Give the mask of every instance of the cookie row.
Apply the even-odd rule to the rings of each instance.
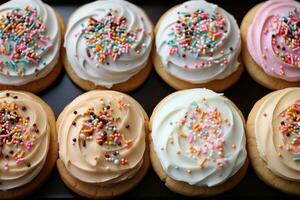
[[[280,89],[299,85],[300,78],[299,59],[300,38],[299,33],[299,12],[300,4],[292,0],[282,0],[268,1],[258,5],[249,11],[241,24],[241,34],[237,23],[233,16],[217,5],[201,0],[187,1],[168,10],[160,19],[153,30],[152,22],[142,9],[126,1],[114,0],[97,1],[81,6],[69,18],[66,29],[60,16],[49,6],[38,0],[23,1],[19,0],[12,0],[1,5],[0,32],[1,39],[0,66],[0,89],[19,89],[34,92],[39,92],[54,82],[61,70],[63,63],[67,73],[76,84],[85,90],[102,89],[111,89],[126,92],[132,91],[141,85],[150,73],[153,64],[158,74],[171,86],[176,89],[183,89],[203,87],[219,91],[223,91],[238,81],[243,71],[243,62],[252,77],[259,83],[271,89]]]
[[[0,92],[0,122],[1,126],[0,143],[0,190],[1,198],[17,198],[32,193],[44,182],[51,172],[55,164],[63,181],[71,190],[84,197],[105,199],[121,195],[138,185],[145,175],[151,162],[156,173],[170,190],[188,196],[212,196],[230,190],[242,180],[248,168],[249,158],[258,176],[268,184],[284,192],[299,195],[300,173],[300,89],[295,87],[280,90],[270,93],[257,102],[250,113],[246,124],[243,116],[235,104],[221,94],[202,88],[184,90],[168,95],[155,107],[150,120],[140,104],[128,95],[113,90],[95,90],[82,94],[65,107],[55,123],[55,117],[50,107],[38,97],[30,93],[26,92],[8,90]]]

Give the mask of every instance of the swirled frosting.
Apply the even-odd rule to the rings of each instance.
[[[104,86],[110,88],[115,84],[121,83],[126,81],[146,67],[151,49],[152,43],[152,34],[153,28],[151,22],[143,11],[136,6],[126,1],[118,0],[105,0],[101,1],[96,1],[85,5],[81,7],[72,14],[69,20],[64,45],[66,49],[68,61],[77,75],[81,79],[90,81],[97,85]]]
[[[59,155],[69,173],[74,177],[84,182],[94,184],[106,185],[116,183],[130,178],[135,175],[143,163],[143,157],[145,150],[145,121],[142,109],[135,100],[128,96],[114,91],[93,91],[84,94],[75,99],[72,103],[68,105],[60,116],[58,122]]]
[[[161,102],[156,109],[152,117],[152,138],[155,152],[165,173],[174,180],[186,182],[191,185],[204,186],[214,186],[222,183],[235,174],[243,165],[247,156],[245,145],[244,123],[238,111],[229,100],[221,95],[206,89],[192,89],[174,93]]]
[[[38,175],[43,167],[46,160],[50,141],[50,128],[47,119],[47,115],[41,105],[34,99],[30,96],[22,92],[2,91],[0,94],[0,157],[0,190],[7,190],[21,186],[29,182]]]
[[[300,16],[299,11],[300,7],[300,3],[292,0],[273,0],[265,2],[257,12],[251,24],[248,29],[247,36],[247,45],[249,52],[254,60],[264,71],[266,73],[271,76],[289,81],[300,81],[300,25]]]
[[[25,1],[21,0],[12,0],[0,5],[0,84],[7,85],[23,85],[42,78],[50,73],[58,62],[61,39],[60,27],[57,20],[55,12],[51,7],[39,0],[29,0]]]
[[[267,163],[267,167],[275,174],[285,179],[296,181],[300,181],[300,107],[300,88],[288,88],[283,90],[280,90],[270,94],[260,106],[255,116],[255,120],[254,127],[257,146],[260,157]]]
[[[208,82],[213,80],[226,78],[238,69],[239,64],[238,59],[241,49],[241,43],[239,27],[232,15],[216,5],[207,2],[203,0],[188,1],[168,11],[168,15],[165,15],[161,18],[156,36],[156,50],[166,71],[172,75],[178,78],[195,84]]]

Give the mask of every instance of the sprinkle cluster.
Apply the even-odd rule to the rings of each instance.
[[[282,120],[279,128],[281,132],[284,136],[285,141],[285,147],[287,151],[292,152],[296,156],[292,159],[295,161],[300,161],[300,101],[289,106],[281,115]]]
[[[227,32],[227,27],[225,18],[217,10],[213,15],[201,9],[199,9],[191,14],[184,12],[178,12],[178,18],[176,24],[171,28],[171,32],[169,34],[170,39],[166,42],[169,46],[169,55],[176,55],[185,58],[187,53],[191,54],[195,59],[199,59],[201,55],[209,56],[213,56],[216,51],[222,44],[225,39]],[[212,61],[201,61],[194,67],[201,68],[208,65],[209,67],[212,63]],[[224,50],[221,50],[220,53],[224,55]],[[224,62],[228,62],[226,59]]]
[[[119,150],[123,148],[129,148],[132,142],[130,139],[126,139],[124,134],[118,130],[118,125],[121,121],[120,116],[114,117],[115,113],[110,103],[105,103],[103,99],[100,99],[100,102],[103,108],[96,113],[94,108],[89,108],[82,116],[84,120],[81,126],[79,138],[73,138],[72,143],[74,146],[78,139],[79,141],[79,145],[86,147],[88,143],[94,141],[106,150],[103,156],[103,159],[116,165],[126,165],[129,159],[121,157]],[[130,105],[125,103],[122,97],[117,103],[117,108],[121,111],[127,110]],[[126,129],[130,129],[130,125],[128,123],[125,127]],[[78,115],[77,111],[74,111],[74,115]],[[77,126],[75,120],[72,125]],[[99,159],[95,156],[95,160]]]
[[[225,155],[225,141],[223,132],[224,125],[231,126],[231,124],[226,118],[222,118],[221,114],[217,108],[210,108],[206,103],[206,99],[202,99],[196,102],[197,101],[192,102],[191,107],[189,111],[185,113],[184,118],[178,122],[174,122],[179,126],[178,133],[179,140],[187,141],[188,147],[187,152],[176,152],[178,156],[185,153],[191,157],[191,158],[199,161],[199,168],[201,169],[205,168],[205,164],[208,162],[214,163],[218,168],[222,168],[226,165],[227,159]],[[174,140],[171,136],[168,143],[173,144]],[[192,173],[192,169],[187,169],[186,173]],[[231,148],[235,149],[237,145],[232,144]]]
[[[46,34],[46,28],[43,24],[43,19],[39,17],[36,9],[25,5],[24,9],[15,8],[11,11],[0,17],[0,55],[4,55],[8,57],[7,61],[0,60],[0,72],[1,72],[9,76],[11,71],[16,72],[20,76],[25,76],[27,68],[30,64],[37,64],[41,62],[42,56],[46,51],[52,48],[52,44],[48,44],[49,38]],[[43,62],[44,65],[47,64]]]
[[[272,18],[271,23],[271,28],[264,31],[266,35],[270,29],[272,30],[271,41],[273,50],[275,54],[281,61],[294,67],[299,68],[300,66],[300,58],[298,53],[300,46],[300,15],[297,8],[293,9],[295,10],[289,12],[287,16],[282,16],[276,15]],[[278,72],[282,75],[286,74],[285,73],[283,66],[280,66],[280,71]]]
[[[121,56],[125,54],[129,54],[132,46],[137,40],[137,35],[144,30],[141,28],[137,28],[133,31],[129,31],[127,21],[125,17],[115,17],[111,11],[106,15],[98,20],[92,17],[89,18],[87,27],[83,29],[83,36],[86,42],[86,50],[87,54],[91,59],[95,58],[98,62],[102,64],[110,57],[113,61],[117,61]],[[137,50],[136,53],[139,54],[141,50]]]
[[[26,107],[22,106],[22,107],[15,103],[10,103],[6,101],[2,101],[4,102],[0,102],[0,128],[1,126],[0,133],[0,158],[4,160],[4,170],[8,170],[9,168],[8,164],[10,159],[14,160],[16,164],[24,164],[30,167],[30,163],[24,159],[27,155],[33,147],[36,139],[39,133],[39,129],[38,129],[36,124],[29,125],[30,119],[29,117],[23,116],[19,113],[26,113]],[[12,98],[18,98],[16,96]],[[9,96],[9,94],[6,95]]]

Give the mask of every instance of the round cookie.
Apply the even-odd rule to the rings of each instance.
[[[176,92],[166,97],[156,106],[150,119],[150,157],[153,168],[160,178],[170,190],[188,196],[197,196],[204,197],[216,195],[222,193],[231,189],[239,183],[246,173],[248,167],[248,163],[244,132],[244,120],[242,114],[232,102],[223,96],[206,89],[192,89]],[[209,121],[214,122],[219,120],[218,128],[214,127]],[[208,144],[214,140],[218,150],[213,150],[213,145]],[[211,132],[213,128],[217,128],[218,136]],[[188,125],[192,127],[195,131],[187,130]],[[208,138],[211,137],[208,141],[204,139],[205,133]],[[234,134],[240,135],[234,139]],[[201,123],[200,117],[204,123]],[[227,138],[225,142],[224,138]]]
[[[4,19],[5,14],[10,13],[11,19],[17,17],[17,22],[9,23],[13,25],[2,26],[3,36],[9,41],[4,44],[9,47],[0,53],[0,89],[3,90],[7,89],[18,90],[23,90],[37,93],[45,89],[55,81],[59,74],[62,68],[62,64],[60,58],[60,51],[64,33],[65,31],[64,23],[60,15],[54,11],[51,7],[39,0],[22,1],[18,0],[12,0],[0,6],[3,10],[0,14],[2,17],[0,21]],[[12,36],[8,37],[7,32],[18,31],[18,35],[13,37]],[[33,38],[28,41],[32,40],[36,43],[24,42],[21,38]],[[29,20],[33,21],[23,26],[23,21]]]
[[[104,90],[95,90],[86,93],[78,97],[67,106],[60,115],[57,121],[59,149],[59,158],[57,162],[58,171],[63,181],[71,190],[84,197],[96,199],[108,199],[122,194],[134,188],[144,177],[150,165],[147,139],[148,129],[148,119],[147,115],[141,106],[131,97],[119,92]]]
[[[104,89],[110,89],[125,92],[131,91],[139,87],[147,78],[152,68],[151,60],[149,58],[152,46],[153,34],[153,25],[150,19],[142,9],[126,1],[112,0],[106,0],[104,1],[96,1],[82,6],[73,13],[69,19],[66,32],[63,56],[63,60],[66,71],[75,84],[85,90]]]
[[[167,11],[159,20],[154,30],[156,39],[155,47],[152,52],[152,57],[153,63],[157,72],[161,77],[165,81],[172,87],[178,90],[184,89],[204,87],[218,91],[223,91],[235,84],[242,74],[243,70],[242,64],[238,61],[241,49],[240,31],[235,19],[227,12],[216,5],[207,2],[203,0],[193,0],[176,6]]]
[[[261,29],[263,23],[268,24],[266,21],[278,16],[278,14],[283,15],[288,15],[288,11],[293,11],[294,8],[300,8],[299,3],[294,1],[276,0],[274,1],[268,1],[257,5],[250,10],[245,16],[241,24],[242,48],[242,53],[243,61],[250,76],[258,83],[272,90],[283,89],[283,88],[300,86],[300,70],[298,65],[297,67],[280,60],[274,52],[274,48],[280,55],[285,52],[281,49],[288,49],[292,56],[300,57],[297,53],[292,51],[290,47],[281,41],[283,37],[280,35],[274,36],[279,42],[272,43],[269,35],[275,32],[270,28],[271,31],[258,36],[257,32],[264,32]],[[259,39],[263,40],[266,46],[262,47],[259,45],[255,44]],[[249,52],[249,45],[251,42],[251,52]],[[300,19],[298,14],[297,20]],[[282,12],[286,10],[286,14]],[[254,22],[256,26],[252,25]],[[255,58],[252,56],[255,55]],[[249,27],[253,26],[253,28]]]
[[[292,111],[298,111],[298,124],[300,120],[299,121],[300,106],[296,104],[300,99],[300,88],[287,88],[273,92],[265,96],[256,103],[249,114],[246,127],[247,145],[250,160],[255,171],[259,178],[270,186],[289,194],[299,195],[300,177],[299,150],[297,156],[297,149],[293,148],[298,144],[299,147],[299,141],[294,144],[290,143],[290,141],[296,135],[288,129],[285,129],[290,123],[295,121],[287,117],[287,110],[297,113]],[[295,130],[299,130],[299,124],[295,126]]]
[[[1,152],[0,164],[1,166],[0,170],[1,174],[0,183],[0,199],[10,199],[23,198],[23,197],[31,194],[40,187],[49,176],[56,162],[58,155],[57,135],[55,125],[55,115],[49,106],[40,98],[30,93],[21,91],[13,91],[7,90],[0,92],[0,110],[1,116],[4,111],[3,108],[5,108],[6,116],[11,116],[7,118],[0,117],[0,124],[6,121],[6,130],[10,132],[13,136],[13,137],[1,133],[1,142],[3,146],[0,148]],[[12,142],[13,143],[19,142],[19,145],[15,146],[8,145]],[[16,148],[21,150],[16,152]],[[14,126],[19,129],[13,129]]]

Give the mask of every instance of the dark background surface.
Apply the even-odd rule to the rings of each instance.
[[[214,197],[209,199],[224,199],[242,198],[252,199],[256,198],[273,199],[300,199],[298,198],[289,196],[269,187],[258,178],[250,167],[245,177],[237,187],[230,191],[219,196]],[[232,100],[241,110],[246,118],[248,114],[255,102],[266,94],[271,91],[261,86],[251,79],[245,71],[242,77],[233,87],[224,92],[226,96]],[[64,70],[53,85],[43,92],[39,94],[52,108],[56,114],[57,117],[64,107],[76,97],[84,92],[72,83]],[[175,91],[171,88],[156,74],[154,69],[144,84],[138,89],[130,93],[144,108],[150,116],[154,107],[162,98]],[[167,199],[186,199],[187,197],[181,196],[171,192],[164,185],[152,169],[150,169],[143,181],[134,189],[130,192],[120,197],[119,199],[151,199],[156,198]],[[61,180],[56,169],[55,169],[49,179],[32,197],[43,198],[67,198],[78,197],[65,186]],[[208,0],[211,2],[216,3],[234,15],[239,24],[248,10],[261,1],[255,0]],[[154,24],[165,11],[178,3],[184,1],[146,0],[131,1],[142,7],[150,16]],[[91,1],[62,0],[48,0],[46,2],[53,6],[64,18],[66,22],[68,17],[78,6]]]

